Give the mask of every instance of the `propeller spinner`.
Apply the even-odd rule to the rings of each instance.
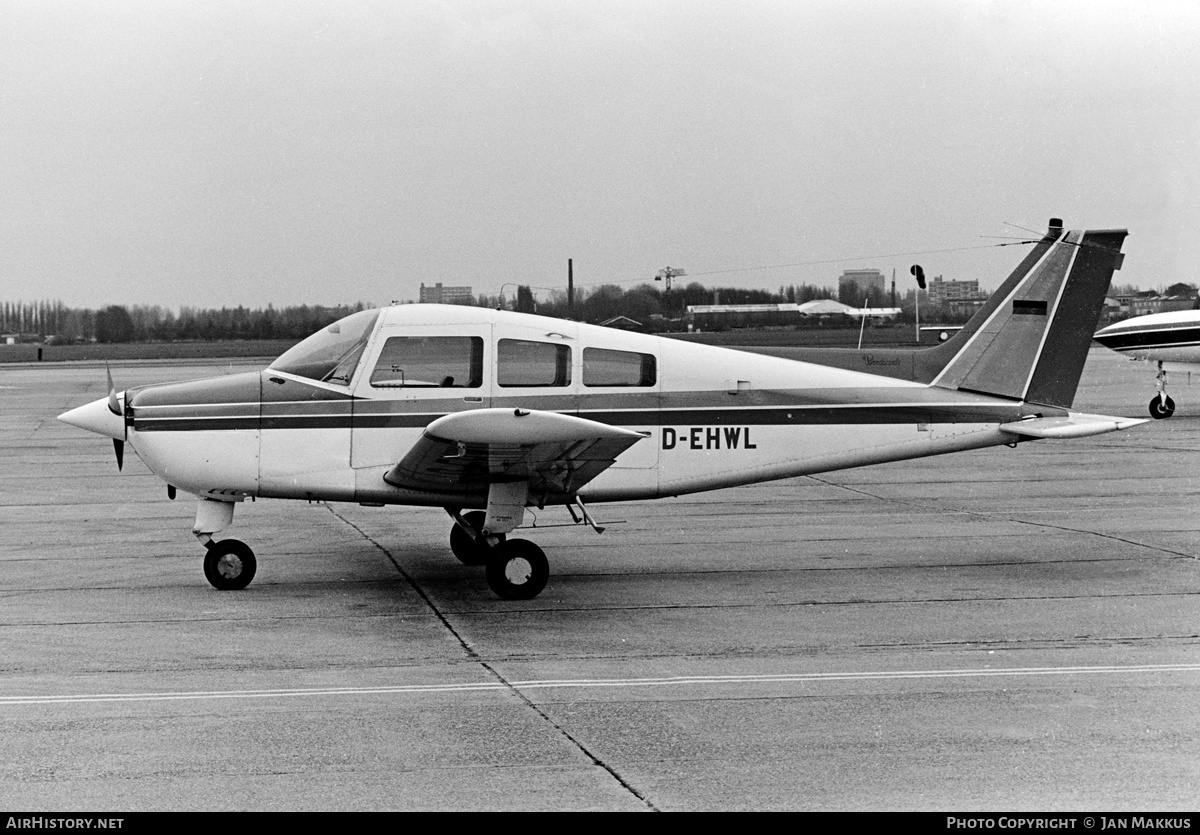
[[[64,413],[58,417],[64,422],[82,429],[112,438],[119,470],[123,468],[123,456],[127,433],[122,397],[118,395],[112,382],[111,371],[106,369],[109,392],[107,398],[97,400]]]

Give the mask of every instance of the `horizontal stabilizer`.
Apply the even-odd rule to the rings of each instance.
[[[1060,439],[1087,437],[1125,429],[1148,422],[1148,419],[1139,419],[1080,413],[1071,413],[1066,416],[1050,417],[1037,417],[1001,424],[998,428],[1007,433],[1035,438]]]

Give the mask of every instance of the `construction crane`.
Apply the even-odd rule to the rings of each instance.
[[[655,281],[661,281],[665,280],[665,290],[670,291],[673,278],[686,275],[685,270],[668,266],[658,272],[655,277]]]

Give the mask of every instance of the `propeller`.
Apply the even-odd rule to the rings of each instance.
[[[122,403],[118,398],[112,378],[110,367],[106,363],[106,372],[109,391],[108,396],[108,408],[113,414],[124,419],[124,415]],[[119,471],[123,470],[123,463],[125,439],[114,438],[113,442],[116,459]]]

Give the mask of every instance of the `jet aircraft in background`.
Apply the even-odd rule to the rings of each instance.
[[[1076,438],[1123,429],[1145,420],[1077,413],[1071,407],[1103,298],[1119,259],[1125,230],[1066,231],[1057,219],[967,326],[945,342],[929,349],[805,350],[798,361],[524,314],[463,306],[403,305],[354,313],[299,343],[263,371],[116,392],[61,415],[63,422],[114,438],[119,457],[127,444],[169,487],[197,497],[194,533],[205,546],[204,574],[219,590],[244,588],[257,570],[254,552],[238,539],[213,539],[232,522],[235,506],[249,497],[441,507],[451,516],[450,549],[462,563],[483,565],[490,586],[500,598],[532,599],[548,582],[548,560],[538,545],[509,535],[522,525],[527,506],[565,505],[575,522],[600,531],[587,506],[601,502],[652,499],[886,462],[1048,438]]]
[[[1157,364],[1156,384],[1157,392],[1149,404],[1149,413],[1156,419],[1168,418],[1174,413],[1175,403],[1166,393],[1168,371],[1200,371],[1200,310],[1186,310],[1144,315],[1112,324],[1094,333],[1094,339],[1106,347],[1135,359],[1152,361]]]

